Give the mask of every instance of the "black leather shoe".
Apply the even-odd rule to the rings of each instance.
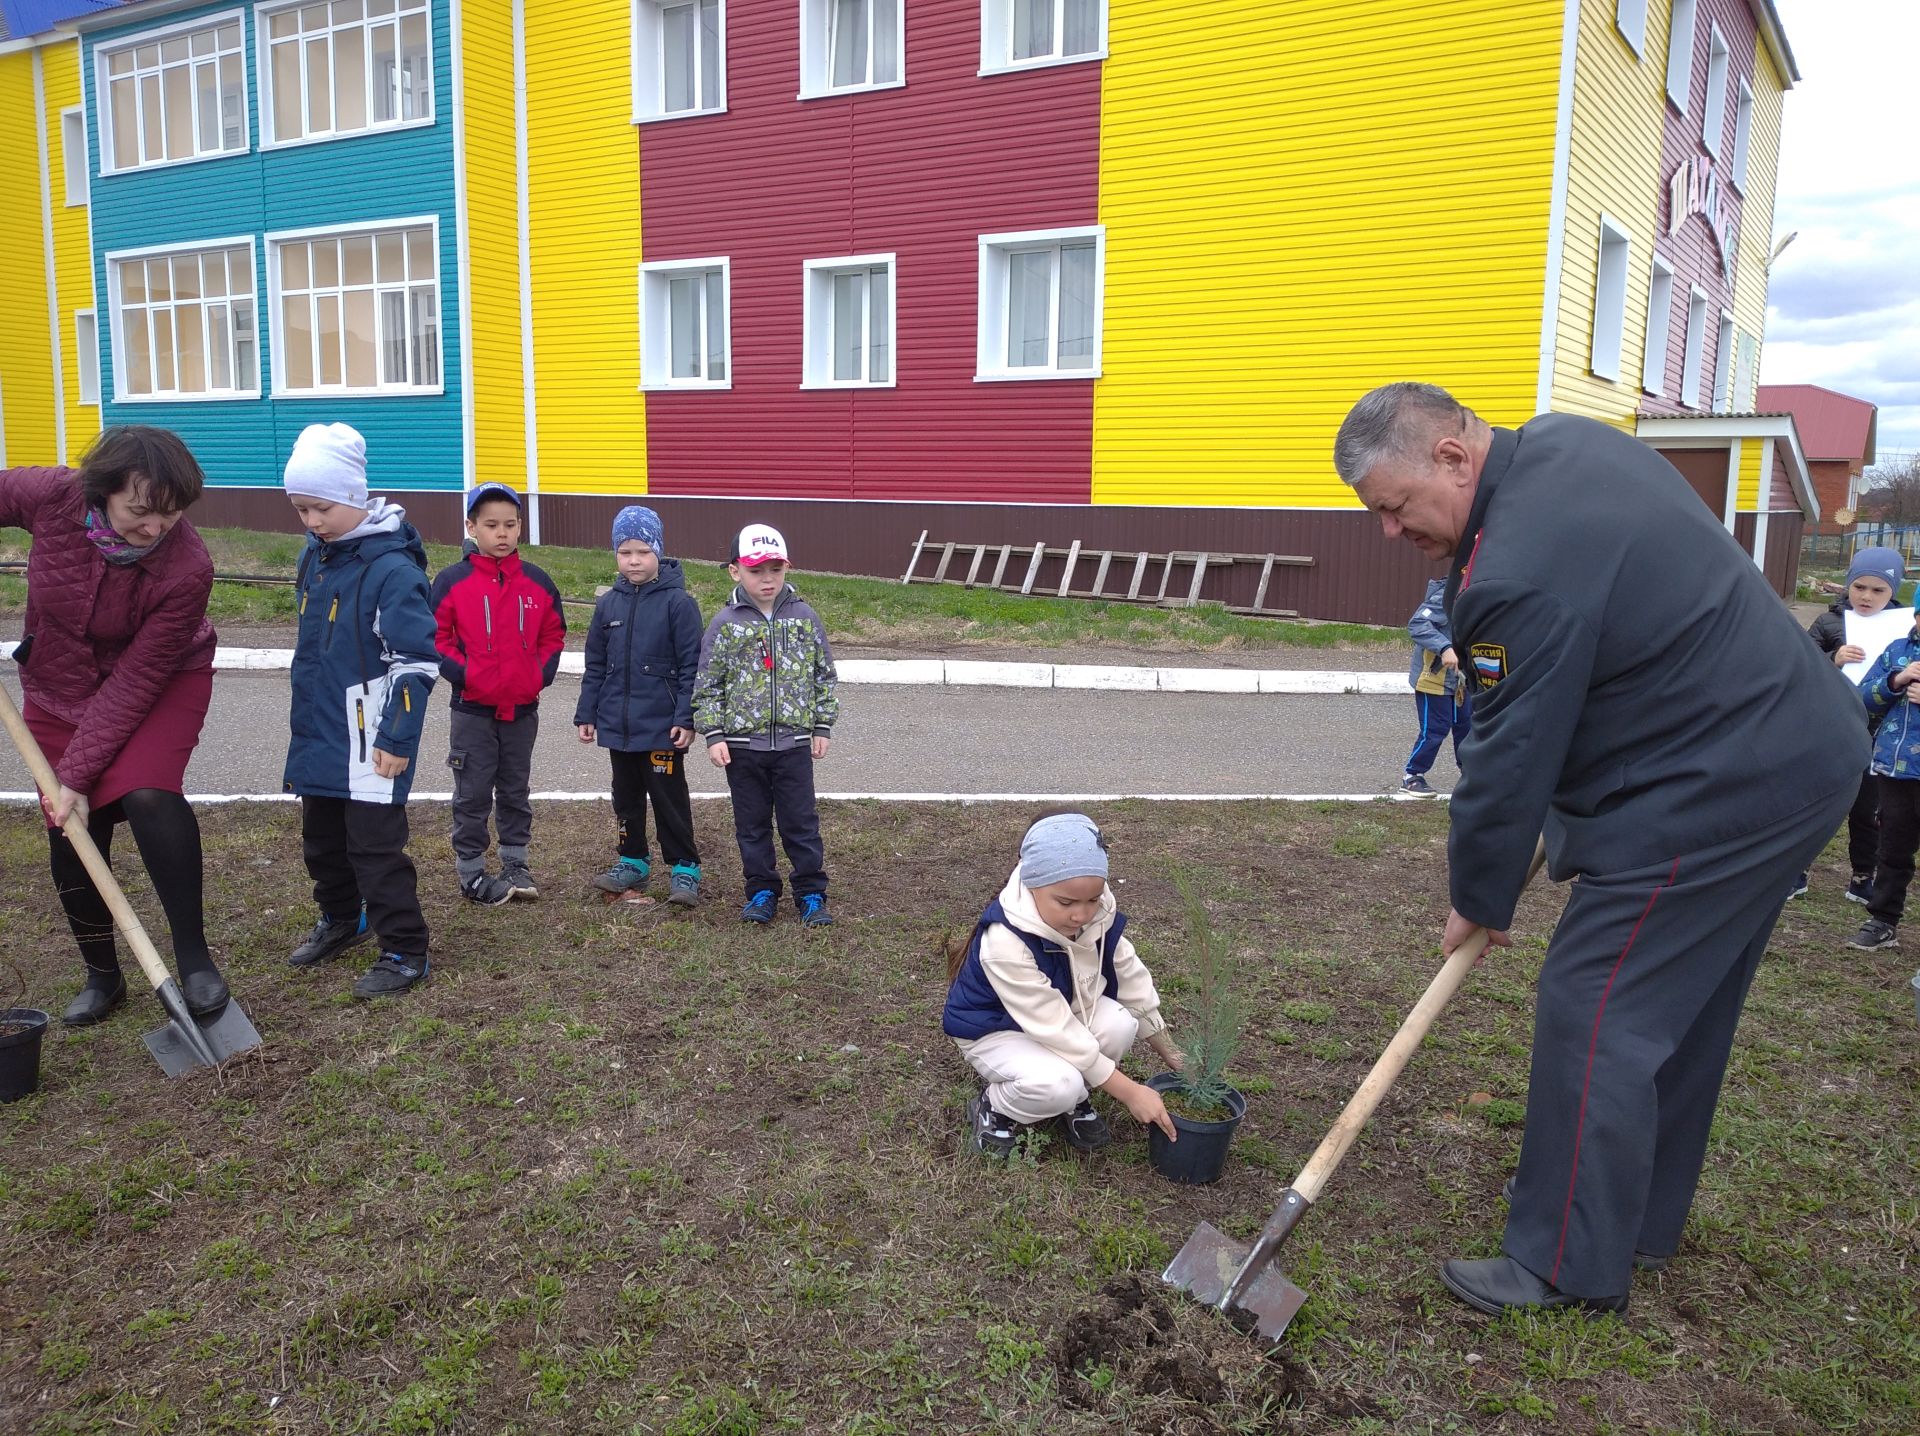
[[[1450,1260],[1443,1264],[1441,1274],[1444,1285],[1457,1297],[1482,1312],[1498,1316],[1509,1310],[1545,1310],[1572,1308],[1595,1316],[1605,1313],[1624,1313],[1628,1305],[1628,1295],[1602,1298],[1582,1298],[1561,1292],[1508,1256],[1478,1260]]]
[[[182,979],[180,985],[183,998],[189,1013],[195,1017],[215,1016],[229,1001],[229,987],[217,970],[208,968],[192,972]]]
[[[64,1011],[62,1020],[65,1025],[75,1027],[92,1025],[102,1021],[126,1001],[127,987],[123,977],[111,989],[88,985],[80,991]]]
[[[1670,1265],[1672,1259],[1671,1255],[1655,1255],[1636,1250],[1633,1257],[1634,1267],[1639,1270],[1651,1272],[1662,1272]],[[1510,1207],[1513,1199],[1514,1178],[1510,1177],[1502,1188],[1502,1195]]]

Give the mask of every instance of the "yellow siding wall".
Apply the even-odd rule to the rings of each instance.
[[[1206,0],[1112,0],[1101,126],[1101,216],[1107,235],[1102,373],[1094,397],[1093,500],[1103,503],[1358,507],[1331,467],[1331,439],[1351,402],[1375,384],[1414,377],[1444,384],[1495,423],[1530,417],[1537,384],[1563,11],[1562,0],[1488,0],[1468,8],[1446,0],[1338,0],[1271,7]]]
[[[4,451],[8,465],[58,463],[54,411],[54,385],[48,328],[47,279],[44,263],[42,189],[34,105],[33,52],[21,51],[0,56],[0,237],[0,339],[0,406],[4,407]]]
[[[1736,510],[1740,512],[1756,511],[1760,506],[1759,502],[1763,455],[1770,450],[1770,446],[1762,439],[1748,439],[1739,441],[1741,448],[1738,460],[1738,481],[1736,487]]]
[[[1780,75],[1764,45],[1757,46],[1754,74],[1751,79],[1755,102],[1749,145],[1747,174],[1737,246],[1733,312],[1737,330],[1752,335],[1763,351],[1768,287],[1767,263],[1773,246],[1773,221],[1784,90]]]
[[[1665,106],[1665,70],[1671,6],[1648,4],[1642,55],[1637,56],[1615,24],[1616,6],[1603,0],[1586,0],[1581,8],[1551,405],[1554,411],[1581,414],[1631,429],[1641,396],[1648,296],[1661,186],[1659,166]],[[1628,270],[1618,381],[1601,380],[1591,370],[1602,214],[1629,234]]]
[[[500,482],[524,490],[527,480],[525,411],[521,332],[512,10],[506,0],[483,0],[462,5],[461,16],[469,254],[468,293],[474,417],[475,483]]]
[[[641,228],[638,144],[632,119],[630,60],[631,0],[528,0],[526,19],[531,264],[540,487],[543,492],[635,493],[645,472],[645,415],[639,384],[638,272]]]
[[[79,374],[83,356],[78,352],[74,320],[75,312],[94,308],[103,334],[106,326],[96,308],[88,207],[66,205],[65,134],[61,111],[82,105],[79,41],[42,48],[46,105],[51,211],[60,312],[68,462],[77,461],[100,430],[100,405],[80,403]]]

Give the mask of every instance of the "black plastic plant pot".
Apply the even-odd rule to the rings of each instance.
[[[14,1007],[0,1010],[0,1103],[16,1101],[35,1092],[39,1086],[42,1041],[50,1016],[39,1009]]]
[[[1158,1127],[1148,1127],[1149,1161],[1155,1170],[1172,1181],[1187,1184],[1205,1184],[1217,1181],[1222,1173],[1232,1137],[1246,1110],[1246,1099],[1235,1089],[1227,1088],[1226,1095],[1230,1116],[1215,1120],[1196,1120],[1169,1112],[1178,1133],[1178,1141],[1169,1141]],[[1178,1074],[1168,1072],[1149,1077],[1147,1085],[1162,1094],[1181,1088],[1182,1080]]]

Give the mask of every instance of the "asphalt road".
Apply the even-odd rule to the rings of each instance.
[[[1369,794],[1394,790],[1415,732],[1410,697],[1180,694],[1030,689],[841,685],[842,710],[832,751],[816,773],[821,794]],[[189,793],[270,794],[280,792],[290,700],[285,672],[223,672],[216,678],[213,705],[188,776]],[[604,752],[579,743],[570,722],[579,680],[562,676],[545,700],[533,780],[536,792],[605,793],[609,772]],[[449,793],[445,701],[437,694],[424,741],[419,796]],[[725,792],[725,777],[697,752],[688,767],[694,792]],[[0,753],[0,789],[23,792],[33,785],[11,748]],[[1431,776],[1437,788],[1450,788],[1455,772],[1447,753]],[[17,701],[19,684],[9,665],[4,680]]]

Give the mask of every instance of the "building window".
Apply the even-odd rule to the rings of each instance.
[[[1673,298],[1673,271],[1667,263],[1655,256],[1652,261],[1652,273],[1646,319],[1646,339],[1643,360],[1642,388],[1651,395],[1664,395],[1668,345]]]
[[[255,397],[259,392],[253,249],[251,239],[223,241],[198,249],[108,255],[117,401]]]
[[[1757,376],[1757,342],[1753,336],[1742,331],[1738,336],[1733,398],[1735,412],[1749,413],[1754,410]]]
[[[1702,116],[1702,144],[1716,159],[1721,152],[1726,113],[1727,82],[1730,52],[1718,26],[1714,24],[1711,28],[1707,87]]]
[[[269,235],[269,294],[275,320],[273,392],[277,395],[362,393],[441,392],[442,378],[437,221],[415,218],[380,227]]]
[[[1666,77],[1666,94],[1682,115],[1687,113],[1689,102],[1695,27],[1696,0],[1673,0]]]
[[[634,0],[634,119],[638,122],[725,110],[725,0]]]
[[[1096,378],[1099,372],[1104,256],[1104,227],[1095,227],[980,236],[977,379]]]
[[[1643,55],[1648,0],[1616,0],[1616,27],[1637,56]]]
[[[1102,58],[1106,52],[1107,6],[1105,0],[984,0],[982,15],[982,73]]]
[[[101,371],[96,314],[91,310],[82,310],[74,314],[76,360],[80,404],[97,406],[100,402]]]
[[[261,111],[267,119],[268,144],[291,144],[433,121],[434,114],[428,0],[325,0],[263,13],[265,36],[260,65]]]
[[[1753,92],[1746,80],[1742,79],[1739,83],[1731,180],[1735,187],[1744,191],[1748,165],[1754,104]]]
[[[99,56],[100,86],[107,100],[102,110],[102,171],[117,172],[247,151],[248,145],[241,17],[236,12],[196,26],[136,38]]]
[[[725,258],[646,263],[640,266],[641,312],[641,377],[643,389],[730,388],[730,261]]]
[[[66,206],[87,206],[89,199],[89,174],[87,137],[84,107],[75,107],[61,111],[62,128],[61,133]]]
[[[801,98],[903,84],[903,56],[905,41],[904,0],[801,0]]]
[[[1687,408],[1700,408],[1700,395],[1707,296],[1698,286],[1692,286],[1690,290],[1684,348],[1681,402]]]
[[[1616,382],[1620,376],[1620,358],[1623,340],[1630,244],[1628,233],[1603,215],[1601,219],[1591,354],[1591,370],[1598,377]]]
[[[1715,413],[1731,412],[1732,395],[1730,386],[1735,335],[1735,328],[1731,315],[1723,311],[1720,317],[1714,368],[1711,410]]]
[[[885,254],[807,261],[803,268],[803,314],[804,342],[803,387],[891,387],[894,383],[895,322],[894,283],[895,255]]]

